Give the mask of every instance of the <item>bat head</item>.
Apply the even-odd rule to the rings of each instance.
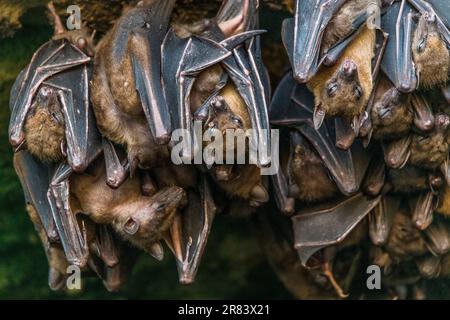
[[[413,38],[412,48],[413,56],[419,75],[420,85],[426,87],[431,87],[445,84],[448,79],[450,64],[450,54],[445,42],[442,38],[438,30],[435,16],[426,12],[425,14],[421,15]]]
[[[360,81],[358,65],[351,59],[346,59],[340,66],[332,77],[326,82],[321,95],[322,95],[321,99],[323,106],[326,110],[327,115],[334,116],[340,114],[346,118],[351,119],[355,116],[360,114],[364,107],[364,94],[362,85]]]
[[[28,114],[24,126],[26,138],[26,146],[29,152],[39,159],[45,162],[58,162],[63,160],[65,156],[63,151],[66,142],[65,135],[65,125],[64,116],[57,96],[53,89],[49,87],[43,86],[40,89]]]
[[[409,109],[409,101],[408,96],[400,92],[394,87],[384,93],[380,101],[375,102],[375,104],[372,110],[372,118],[378,121],[381,125],[386,126],[394,124],[397,120],[401,120],[402,116],[407,116],[412,122],[412,117],[411,113]]]
[[[123,237],[135,245],[145,250],[149,250],[154,243],[162,238],[164,232],[168,230],[172,224],[175,214],[187,204],[187,196],[185,190],[179,187],[170,187],[162,190],[150,198],[146,198],[137,203],[137,208],[133,207],[127,214],[122,216],[116,227],[120,230]]]

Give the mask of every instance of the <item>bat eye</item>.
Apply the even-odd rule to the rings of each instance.
[[[421,38],[419,43],[417,47],[418,52],[424,52],[426,46],[427,40],[427,39],[428,38],[425,37]]]
[[[164,209],[167,206],[164,203],[160,202],[155,202],[153,205],[153,209],[156,211],[160,211]]]
[[[362,95],[362,89],[358,86],[356,86],[355,89],[355,96],[357,99],[357,100],[361,99]]]
[[[333,96],[336,92],[338,88],[338,85],[335,83],[331,84],[327,89],[327,93],[329,97]]]
[[[242,126],[243,124],[242,120],[239,118],[235,116],[232,117],[232,122],[237,125]]]
[[[123,227],[124,232],[128,234],[128,235],[132,235],[136,234],[140,227],[138,222],[131,217],[126,221],[126,222]]]

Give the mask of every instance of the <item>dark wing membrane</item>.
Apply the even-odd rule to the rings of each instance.
[[[293,100],[285,97],[290,97],[297,84],[295,81],[291,72],[285,75],[276,89],[270,105],[269,112],[270,123],[274,125],[287,126],[297,124],[305,120],[303,115],[297,111],[298,105]],[[314,105],[314,96],[307,90],[303,90],[300,92],[309,95],[301,99],[301,101],[306,101],[310,104]]]
[[[428,1],[420,0],[408,0],[421,14],[430,13],[436,16],[438,27],[440,31],[448,46],[450,47],[450,3],[446,0],[426,0]]]
[[[290,49],[289,54],[294,72],[294,78],[301,83],[307,82],[314,75],[318,68],[321,43],[325,29],[333,16],[339,9],[344,4],[345,0],[317,0],[309,1],[297,0],[294,20],[294,24],[287,22],[283,24],[283,40],[287,49]]]
[[[302,264],[306,265],[310,257],[316,252],[325,247],[336,244],[344,240],[345,238],[358,224],[380,201],[381,197],[369,198],[360,193],[334,205],[311,210],[295,215],[292,219],[295,239],[294,243],[299,255]]]
[[[50,178],[49,174],[53,170],[50,165],[44,164],[37,160],[26,151],[19,151],[14,156],[14,168],[20,180],[23,190],[24,190],[26,202],[33,205],[39,216],[48,238],[54,241],[58,239],[58,235],[55,226],[50,205],[47,199],[47,192],[50,182]]]
[[[176,0],[160,0],[155,2],[145,9],[149,12],[146,18],[146,25],[139,29],[135,29],[131,34],[131,53],[133,69],[135,78],[136,88],[140,96],[141,102],[149,124],[152,134],[158,143],[166,143],[170,137],[171,131],[171,122],[169,108],[166,101],[162,84],[161,69],[161,46],[165,37],[173,8]]]
[[[12,107],[9,129],[9,138],[12,145],[16,147],[22,143],[25,138],[23,130],[23,126],[25,119],[34,97],[38,89],[43,82],[55,74],[79,65],[85,64],[91,60],[81,51],[66,40],[52,40],[43,45],[34,55],[25,73],[22,84],[17,86],[17,92],[16,99]]]
[[[389,33],[389,40],[387,43],[385,52],[381,64],[381,68],[393,83],[398,90],[402,92],[407,93],[414,91],[417,87],[418,81],[412,57],[412,38],[414,30],[413,19],[413,9],[406,1],[393,3],[382,17],[382,24],[385,32]]]
[[[76,172],[83,172],[92,161],[101,151],[101,138],[97,128],[93,112],[90,105],[89,96],[89,89],[90,69],[87,64],[70,69],[53,76],[44,83],[56,89],[65,119],[65,130],[67,145],[67,160],[72,169]]]
[[[209,235],[216,212],[216,208],[206,176],[203,176],[200,188],[200,197],[193,193],[189,193],[189,202],[188,206],[181,215],[180,220],[178,225],[180,230],[181,238],[181,260],[177,258],[177,263],[180,282],[184,284],[188,284],[194,282],[197,271],[206,246]]]

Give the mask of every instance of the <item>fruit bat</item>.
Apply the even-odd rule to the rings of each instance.
[[[165,1],[146,0],[139,2],[136,6],[125,11],[109,33],[105,35],[98,45],[94,63],[94,70],[91,85],[91,100],[99,129],[102,134],[113,142],[126,147],[131,174],[138,167],[146,169],[163,164],[169,155],[166,145],[169,141],[172,130],[170,114],[163,88],[161,69],[161,45],[167,30],[175,0]]]
[[[382,68],[398,90],[404,93],[409,93],[415,90],[419,85],[423,87],[441,86],[447,82],[450,62],[449,45],[450,35],[448,24],[448,4],[443,1],[404,0],[391,3],[382,18],[382,27],[390,36],[382,63]]]
[[[360,28],[375,12],[373,10],[379,6],[378,1],[313,0],[315,1],[305,1],[297,0],[294,17],[284,20],[282,28],[282,38],[290,59],[294,78],[300,83],[308,82],[315,74],[323,63],[329,65],[334,64],[349,43],[355,38]]]
[[[323,161],[331,176],[341,193],[345,195],[352,195],[358,191],[367,168],[368,162],[367,151],[363,149],[360,143],[355,143],[352,148],[346,151],[336,147],[334,137],[339,134],[339,127],[334,123],[340,119],[328,119],[319,130],[315,130],[312,116],[314,108],[314,97],[307,89],[305,85],[301,85],[296,83],[291,73],[287,73],[279,85],[274,94],[270,108],[270,118],[273,125],[284,127],[285,126],[297,130],[313,147]],[[287,189],[282,185],[277,185],[275,189],[277,193],[276,197],[280,200],[289,196],[288,194],[278,192],[283,192]],[[283,180],[278,176],[272,181],[277,184]]]
[[[65,31],[61,21],[54,11],[53,5],[49,5],[55,24],[55,33],[52,39],[37,50],[27,67],[19,74],[11,91],[10,107],[11,111],[9,134],[11,144],[16,149],[15,166],[26,196],[26,201],[34,207],[39,215],[44,228],[50,241],[60,241],[70,263],[84,266],[87,262],[88,253],[83,228],[78,225],[69,205],[69,177],[75,172],[83,172],[102,151],[102,139],[97,129],[93,113],[89,101],[89,91],[88,86],[91,73],[91,41],[83,29],[69,32]],[[120,184],[124,177],[120,172],[121,164],[115,156],[116,149],[111,146],[105,149],[105,154],[110,156],[106,165],[110,170],[110,184]]]
[[[182,129],[193,137],[193,124],[194,116],[191,112],[191,94],[195,81],[201,72],[219,63],[239,92],[247,107],[249,112],[253,131],[252,138],[260,151],[258,159],[258,166],[268,166],[270,162],[270,130],[268,117],[269,91],[269,80],[261,59],[260,36],[264,31],[256,30],[258,24],[257,1],[251,0],[230,1],[226,0],[213,21],[206,24],[205,30],[199,34],[183,36],[178,35],[173,27],[169,30],[164,40],[162,48],[162,68],[166,97],[171,110],[173,129]],[[216,89],[206,101],[205,106],[201,107],[196,118],[203,118],[202,114],[207,114],[211,99],[218,93]],[[194,149],[192,153],[189,147],[184,150],[183,155],[189,159],[199,150],[198,141],[193,140]],[[179,60],[178,64],[172,63]]]

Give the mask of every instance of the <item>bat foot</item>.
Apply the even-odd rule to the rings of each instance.
[[[335,278],[333,273],[332,272],[328,262],[323,263],[323,273],[330,283],[334,289],[339,298],[344,299],[348,298],[350,294],[345,293],[344,291]]]

